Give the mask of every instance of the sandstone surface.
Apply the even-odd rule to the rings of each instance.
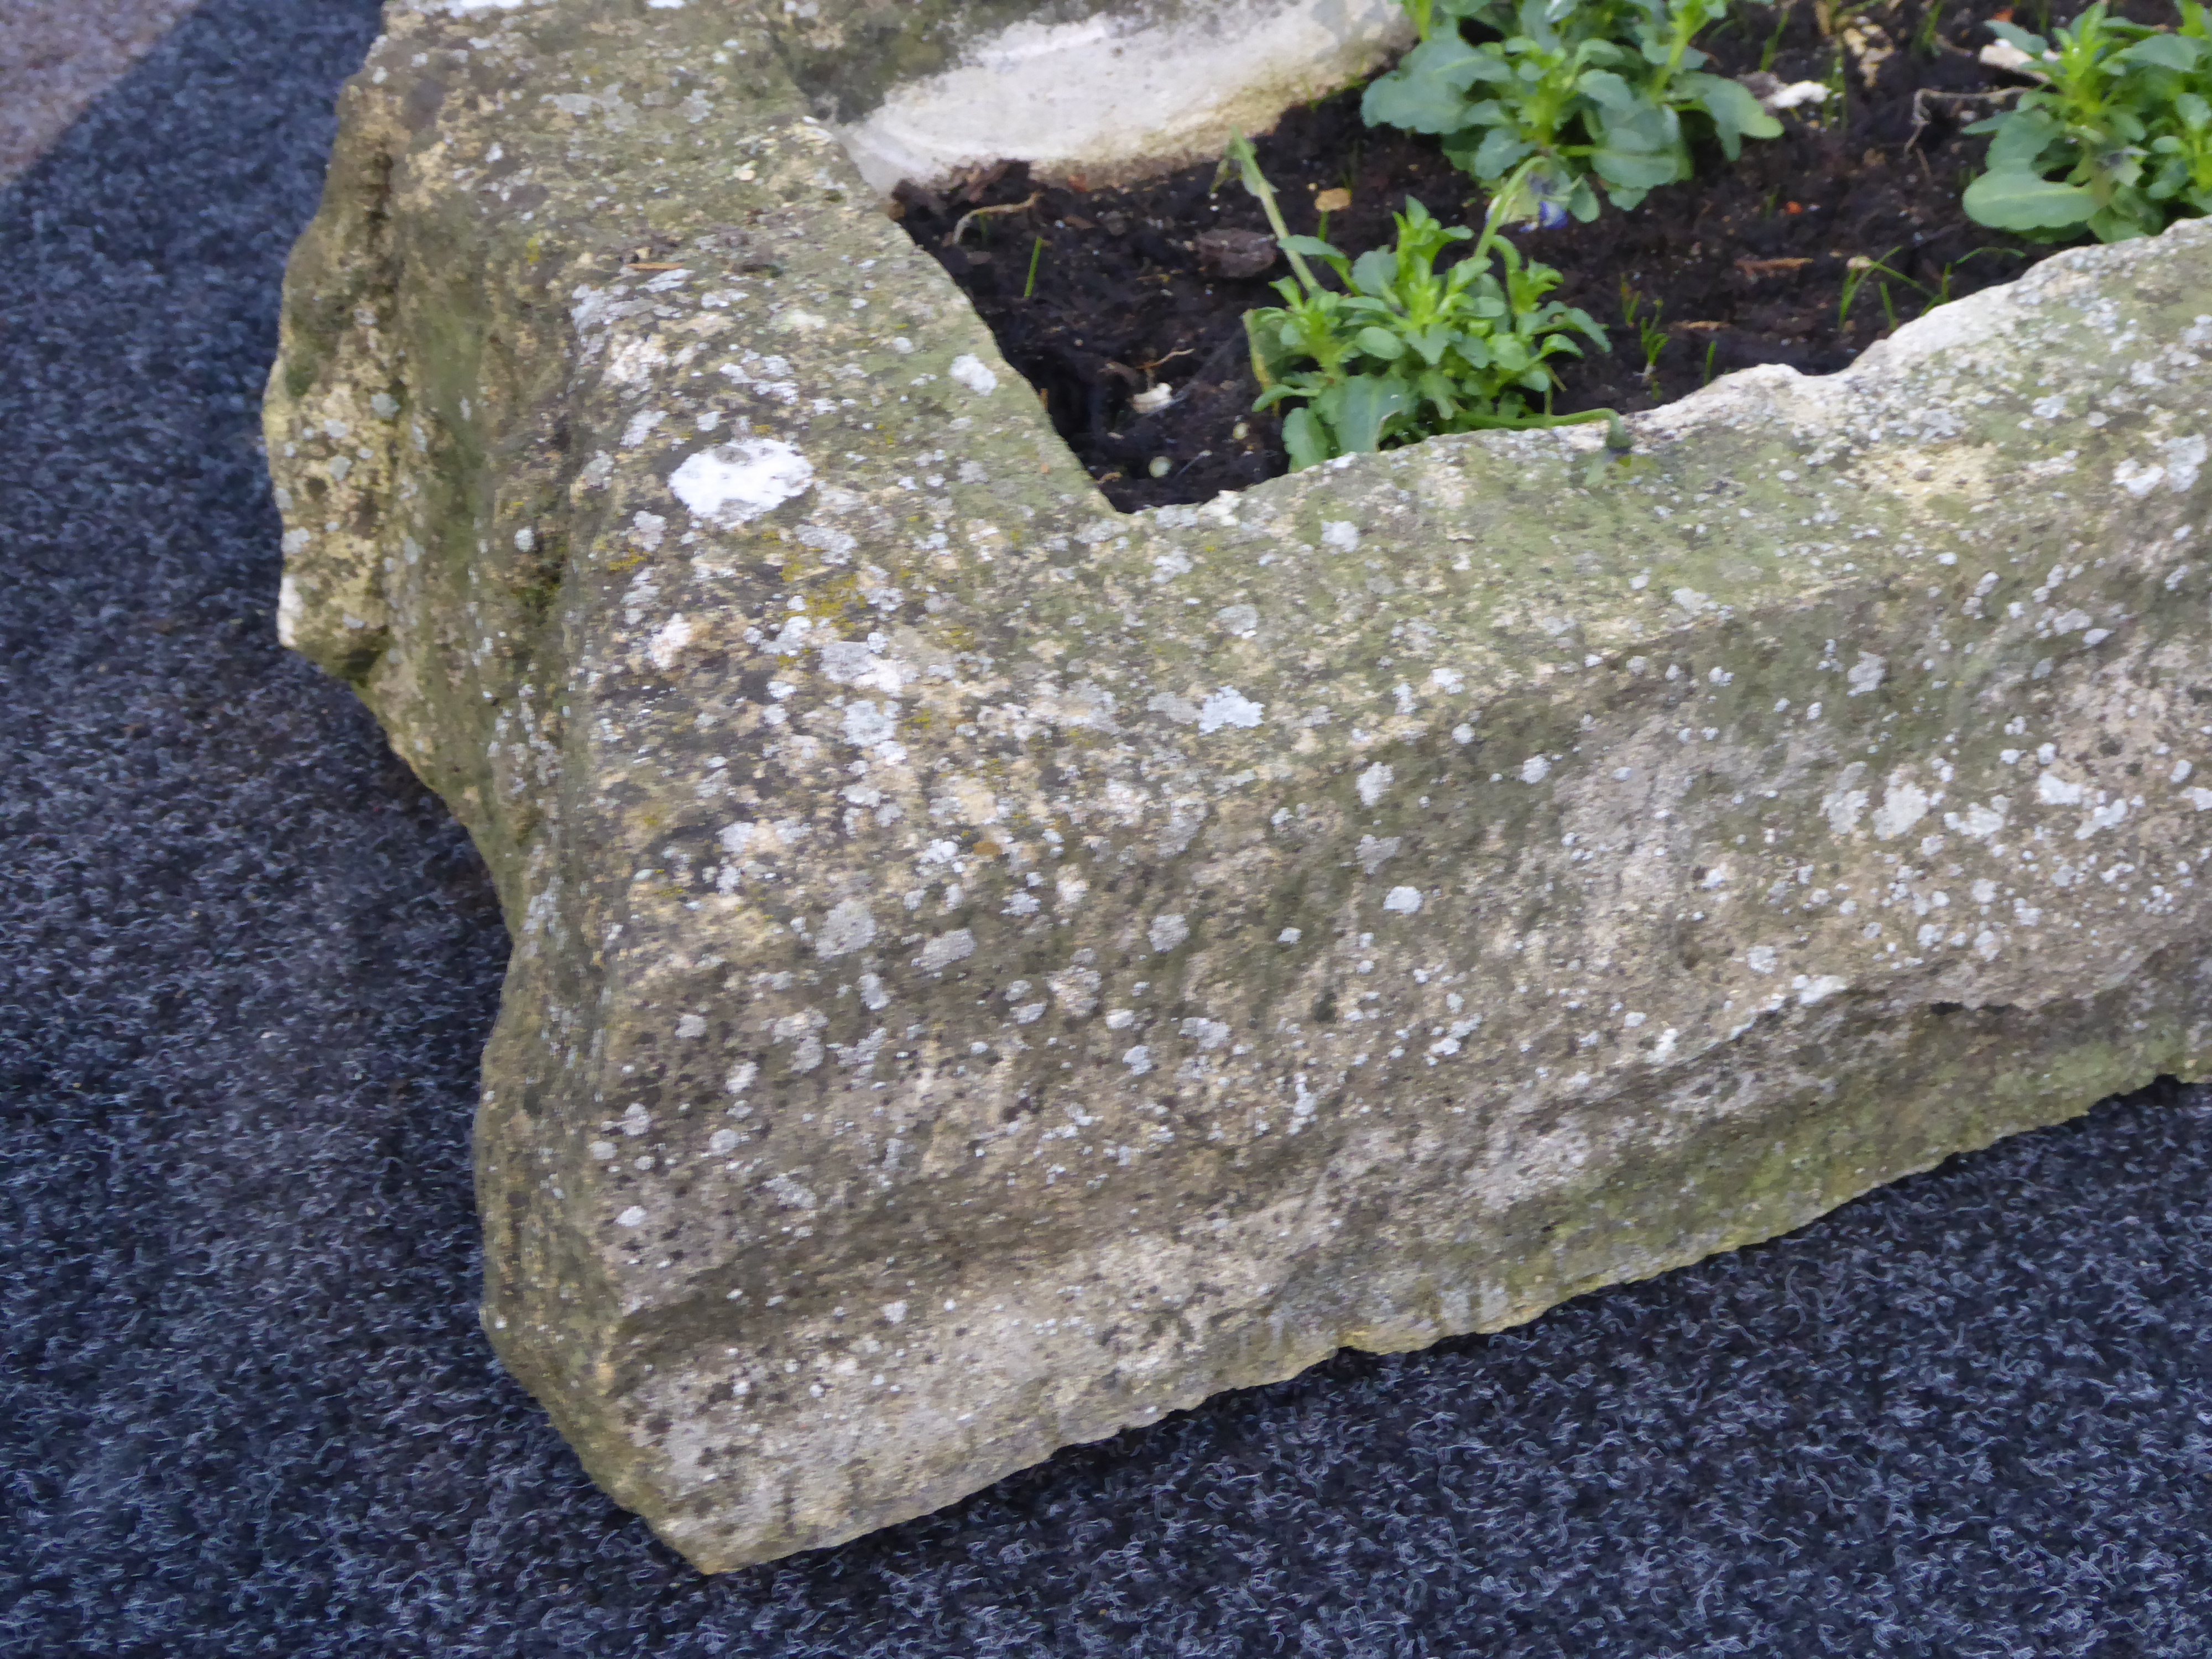
[[[1565,1297],[1783,1231],[1878,1183],[2164,1074],[2204,1075],[2212,927],[2212,573],[2201,547],[2212,400],[2212,234],[2190,222],[2153,241],[2072,252],[1911,325],[1838,377],[1753,370],[1638,422],[1626,462],[1588,431],[1468,436],[1336,464],[1197,508],[1111,513],[957,292],[892,224],[787,64],[803,59],[781,6],[450,0],[390,10],[387,34],[348,93],[326,205],[293,263],[267,432],[287,526],[283,637],[359,690],[405,757],[465,820],[498,880],[514,949],[477,1127],[489,1336],[609,1491],[708,1571],[830,1543],[946,1503],[1053,1451],[1356,1347],[1395,1350],[1528,1319]]]

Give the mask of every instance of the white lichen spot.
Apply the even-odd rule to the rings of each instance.
[[[671,617],[649,637],[647,651],[655,666],[664,672],[673,668],[694,638],[694,629],[685,617],[678,614]]]
[[[882,1304],[879,1310],[884,1321],[894,1325],[902,1324],[907,1316],[908,1304],[902,1299]]]
[[[1988,805],[1972,805],[1962,813],[1947,813],[1943,819],[1947,829],[1974,839],[1985,839],[2003,829],[2007,822],[2006,812],[2008,804],[2005,797],[1996,797]]]
[[[1215,622],[1225,631],[1238,637],[1249,637],[1258,631],[1259,614],[1255,607],[1248,604],[1236,604],[1223,607],[1215,613]]]
[[[1762,975],[1771,975],[1778,966],[1778,957],[1776,948],[1767,945],[1755,945],[1746,951],[1746,966],[1753,973]]]
[[[1322,526],[1321,538],[1323,545],[1339,551],[1348,553],[1357,550],[1361,535],[1356,524],[1347,520],[1326,521]]]
[[[2166,471],[2162,465],[2154,463],[2147,465],[2131,458],[2121,460],[2114,469],[2113,486],[2138,499],[2145,496],[2166,478]]]
[[[1194,1040],[1201,1051],[1209,1052],[1218,1050],[1226,1045],[1232,1032],[1227,1023],[1194,1017],[1183,1019],[1180,1030],[1184,1037]]]
[[[2052,772],[2045,771],[2037,778],[2036,793],[2038,800],[2044,805],[2078,805],[2083,798],[2084,787],[2081,784],[2063,780]]]
[[[1190,930],[1185,917],[1178,913],[1156,916],[1149,926],[1147,936],[1154,951],[1164,953],[1174,950],[1188,938]]]
[[[1397,854],[1402,844],[1402,838],[1398,836],[1377,838],[1370,835],[1363,835],[1356,848],[1355,856],[1366,874],[1373,876],[1382,863]]]
[[[1854,787],[1867,770],[1863,763],[1854,763],[1845,767],[1833,788],[1824,796],[1820,807],[1833,833],[1839,836],[1849,835],[1856,827],[1869,800],[1869,792]]]
[[[1383,900],[1383,909],[1393,913],[1410,915],[1419,911],[1422,905],[1422,896],[1417,888],[1401,885],[1391,888]]]
[[[1202,734],[1210,734],[1226,726],[1244,728],[1257,727],[1263,715],[1265,706],[1244,697],[1234,687],[1223,687],[1206,698],[1199,711],[1198,728]]]
[[[1883,802],[1874,816],[1873,829],[1879,838],[1886,840],[1899,837],[1926,815],[1930,803],[1926,792],[1912,782],[1893,780],[1886,791]]]
[[[1133,1047],[1125,1052],[1122,1057],[1123,1062],[1133,1075],[1143,1076],[1153,1068],[1148,1046],[1140,1044]]]
[[[2168,489],[2176,493],[2185,492],[2193,487],[2207,459],[2208,445],[2205,436],[2198,434],[2166,441],[2161,447],[2166,458],[2166,470]]]
[[[635,1229],[641,1225],[647,1219],[647,1212],[641,1206],[634,1205],[626,1208],[617,1216],[616,1219],[618,1225],[629,1229]]]
[[[679,1017],[675,1028],[675,1034],[680,1039],[695,1039],[703,1036],[707,1029],[707,1023],[704,1018],[696,1013],[688,1012]]]
[[[775,439],[748,438],[693,453],[671,475],[670,486],[676,497],[696,517],[720,527],[733,528],[757,518],[811,489],[815,475],[811,464],[794,447]]]
[[[755,1061],[744,1061],[734,1067],[726,1080],[725,1085],[726,1091],[734,1097],[744,1095],[758,1076],[759,1067]]]
[[[830,958],[863,949],[874,941],[878,925],[866,904],[856,899],[847,899],[831,908],[817,933],[814,943],[818,955]]]
[[[1356,781],[1357,792],[1363,805],[1371,808],[1376,805],[1393,782],[1395,775],[1391,767],[1380,762],[1371,765],[1360,774]]]
[[[939,972],[957,962],[973,956],[976,948],[974,935],[970,930],[959,928],[928,940],[915,959],[918,966],[925,972]]]
[[[1431,684],[1447,694],[1456,695],[1463,691],[1465,683],[1462,674],[1451,669],[1440,667],[1433,670],[1430,677]]]
[[[1539,755],[1528,757],[1519,769],[1519,776],[1523,782],[1533,785],[1542,782],[1549,775],[1552,764],[1547,757]]]
[[[962,354],[954,359],[948,370],[951,378],[979,396],[990,394],[997,389],[999,380],[995,374],[973,354]]]
[[[1885,657],[1862,651],[1857,661],[1846,673],[1850,696],[1854,697],[1873,692],[1880,687],[1886,678],[1887,662]]]
[[[2085,840],[2103,830],[2115,827],[2126,818],[2129,810],[2129,801],[2121,797],[2094,809],[2089,816],[2075,831],[2075,840]]]
[[[1796,992],[1799,1004],[1805,1006],[1813,1006],[1846,988],[1849,981],[1837,975],[1807,976],[1800,975],[1792,980],[1792,989]]]
[[[869,748],[883,744],[892,737],[896,729],[896,705],[889,704],[880,707],[873,701],[863,699],[854,702],[845,710],[841,730],[846,739],[858,747]]]

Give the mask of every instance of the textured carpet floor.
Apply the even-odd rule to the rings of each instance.
[[[1522,1330],[1389,1359],[1356,1356],[1056,1459],[945,1512],[850,1546],[712,1582],[698,1577],[599,1495],[478,1338],[466,1141],[476,1053],[493,1014],[505,943],[481,869],[448,817],[389,757],[351,696],[273,644],[277,532],[254,443],[282,258],[314,205],[335,88],[371,38],[367,0],[209,0],[0,201],[0,1650],[12,1656],[1538,1656],[2212,1655],[2212,1097],[2168,1087],[1905,1182],[1776,1244],[1577,1302]]]
[[[27,167],[103,88],[146,52],[196,0],[0,0],[0,183],[9,179]]]

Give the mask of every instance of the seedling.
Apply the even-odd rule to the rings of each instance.
[[[1927,0],[1919,25],[1913,38],[1913,49],[1922,57],[1932,59],[1939,54],[1939,32],[1943,9],[1942,0]]]
[[[1263,389],[1255,410],[1293,402],[1282,431],[1294,471],[1344,454],[1382,449],[1443,433],[1609,422],[1608,447],[1627,449],[1627,430],[1610,410],[1559,416],[1542,411],[1557,384],[1548,360],[1559,354],[1581,355],[1576,332],[1609,349],[1605,333],[1582,311],[1542,297],[1560,282],[1557,270],[1522,258],[1499,229],[1516,212],[1527,213],[1531,159],[1492,201],[1481,232],[1442,225],[1415,199],[1396,218],[1395,246],[1350,258],[1319,238],[1291,234],[1248,140],[1237,134],[1224,161],[1260,203],[1294,274],[1273,285],[1285,303],[1246,313],[1255,370]],[[1442,272],[1435,267],[1439,253],[1466,240],[1474,244],[1467,257]],[[1318,260],[1342,286],[1324,285],[1309,262]]]
[[[1362,110],[1368,122],[1441,136],[1446,155],[1495,193],[1509,174],[1519,177],[1534,219],[1544,226],[1594,218],[1600,210],[1599,185],[1614,205],[1631,210],[1653,188],[1691,176],[1685,116],[1709,125],[1729,160],[1738,157],[1742,138],[1778,137],[1781,125],[1747,88],[1730,79],[1702,72],[1707,58],[1691,41],[1724,15],[1727,0],[1522,0],[1515,10],[1504,0],[1405,0],[1422,39],[1396,69],[1370,84]],[[1473,21],[1504,37],[1477,46],[1461,33],[1462,21]]]
[[[1893,247],[1877,258],[1857,255],[1849,261],[1840,295],[1838,323],[1839,331],[1846,325],[1852,306],[1867,281],[1875,281],[1890,329],[1898,325],[1893,297],[1886,278],[1902,283],[1929,297],[1930,302],[1922,313],[1948,300],[1949,266],[1944,270],[1942,295],[1939,297],[1924,284],[1894,270],[1886,262],[1899,249]]]
[[[1637,330],[1645,361],[1642,373],[1647,382],[1656,376],[1657,361],[1670,337],[1661,320],[1663,306],[1655,301],[1648,313],[1643,313],[1643,298],[1630,287],[1625,276],[1620,284],[1623,315],[1626,325]]]
[[[1035,240],[1023,295],[1024,300],[1033,297],[1038,267],[1045,245],[1044,239],[1039,234]]]
[[[1967,215],[1981,223],[2045,241],[2069,240],[2086,230],[2107,243],[2157,233],[2172,219],[2212,211],[2212,31],[2201,0],[2181,0],[2179,28],[2171,32],[2111,19],[2100,0],[2069,27],[2054,29],[2049,40],[2002,21],[1988,25],[2003,41],[2024,52],[2046,83],[2023,93],[2012,107],[1965,129],[1991,134],[1986,172],[1969,184],[1963,198]]]
[[[1763,47],[1759,67],[1762,72],[1771,72],[1789,19],[1790,8],[1781,0],[1774,3],[1775,20],[1772,29]]]

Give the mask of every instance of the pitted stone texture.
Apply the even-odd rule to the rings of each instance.
[[[497,875],[515,946],[477,1129],[489,1333],[606,1488],[710,1571],[830,1542],[948,1502],[1062,1446],[1302,1368],[1345,1344],[1383,1351],[1522,1321],[1569,1295],[1787,1230],[1870,1186],[2158,1076],[2204,1072],[2212,709],[2203,528],[2212,404],[2212,234],[2192,222],[2154,241],[2057,255],[2016,284],[1942,309],[1830,380],[1756,370],[1638,422],[1637,453],[1616,463],[1587,431],[1465,437],[1336,464],[1201,507],[1112,514],[942,274],[884,220],[746,9],[549,4],[434,16],[404,9],[351,90],[327,207],[295,259],[268,428],[288,519],[287,637],[360,688],[403,753],[457,808]]]

